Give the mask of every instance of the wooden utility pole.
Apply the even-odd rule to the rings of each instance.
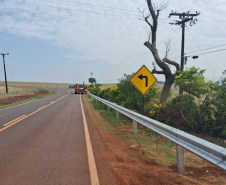
[[[181,71],[184,69],[184,47],[185,41],[184,43],[185,37],[185,23],[190,21],[190,26],[192,26],[192,25],[197,23],[197,19],[196,18],[194,19],[192,18],[199,15],[199,13],[193,14],[189,14],[189,12],[185,13],[185,12],[181,13],[172,13],[168,16],[180,16],[178,17],[182,20],[180,21],[175,21],[175,23],[169,23],[172,24],[177,25],[181,25],[182,29],[182,36],[181,53],[181,67],[180,65]]]
[[[6,72],[5,61],[5,55],[9,55],[9,53],[1,53],[0,55],[4,56],[3,57],[4,73],[5,77],[5,81],[6,93],[8,93],[8,89],[7,80]]]
[[[193,19],[193,17],[195,17],[199,15],[200,14],[196,12],[196,14],[190,14],[188,11],[187,13],[183,12],[184,13],[172,13],[168,16],[170,17],[171,16],[179,16],[179,19],[182,19],[180,20],[175,21],[175,23],[171,23],[169,24],[177,25],[181,25],[182,29],[182,34],[181,51],[181,61],[180,70],[183,71],[184,67],[184,62],[185,56],[184,58],[185,53],[184,53],[185,37],[185,30],[186,22],[189,22],[190,20],[190,26],[192,26],[192,25],[197,23],[197,18]],[[180,87],[180,94],[182,94],[182,91]]]

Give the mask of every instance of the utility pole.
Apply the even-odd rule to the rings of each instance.
[[[5,83],[6,89],[6,93],[8,93],[8,89],[7,80],[6,72],[5,61],[5,55],[9,55],[9,53],[1,53],[1,54],[3,57],[4,73],[5,75]]]
[[[177,25],[181,25],[182,29],[182,35],[181,52],[181,72],[184,68],[184,50],[185,40],[184,42],[185,38],[185,23],[190,21],[190,26],[192,26],[192,25],[197,23],[198,20],[196,18],[194,19],[192,18],[199,15],[200,14],[196,12],[196,14],[190,14],[188,11],[187,13],[183,12],[184,13],[172,13],[168,16],[170,17],[171,16],[180,16],[178,17],[182,20],[181,21],[177,20],[177,21],[174,22],[176,23],[171,23],[169,24]]]
[[[192,18],[197,16],[201,13],[197,13],[196,11],[196,14],[190,14],[189,11],[187,13],[183,12],[184,13],[178,13],[174,12],[170,13],[169,17],[174,16],[179,16],[179,19],[182,19],[180,20],[176,20],[175,23],[171,23],[169,24],[177,25],[181,25],[182,29],[182,34],[181,51],[181,63],[180,68],[182,72],[184,68],[184,62],[185,56],[184,58],[185,53],[184,53],[185,37],[185,30],[186,22],[189,22],[190,20],[190,26],[193,26],[193,24],[196,24],[198,20],[196,18],[194,19]],[[182,94],[182,91],[180,87],[179,93]]]

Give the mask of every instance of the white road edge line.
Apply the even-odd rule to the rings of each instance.
[[[56,95],[60,93],[57,91],[56,92],[58,93],[51,96],[49,96],[35,100],[33,101],[20,104],[6,108],[2,109],[0,109],[0,111],[8,109],[22,105],[30,103],[41,100],[46,98],[55,96]]]
[[[80,96],[80,100],[82,113],[83,121],[84,125],[85,135],[87,150],[88,160],[90,176],[91,184],[93,185],[97,185],[101,184],[99,182],[97,170],[94,156],[91,142],[88,128],[86,119],[84,111],[82,102],[81,98],[81,94]]]

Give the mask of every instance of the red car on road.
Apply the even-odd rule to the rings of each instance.
[[[75,94],[82,93],[80,94],[84,94],[85,90],[85,86],[82,84],[76,84],[75,87]]]

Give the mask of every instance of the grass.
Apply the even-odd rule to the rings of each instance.
[[[102,90],[109,87],[113,87],[117,85],[118,84],[112,83],[114,84],[102,84],[102,86],[100,86],[101,91]]]
[[[91,98],[87,99],[91,106],[99,112],[101,116],[104,120],[101,124],[103,126],[109,131],[116,135],[131,145],[137,145],[142,148],[138,150],[149,153],[149,157],[153,159],[157,162],[167,166],[171,165],[176,164],[177,160],[176,153],[176,144],[169,140],[161,136],[150,129],[142,127],[142,129],[138,129],[137,134],[132,133],[132,121],[128,119],[121,116],[119,120],[116,119],[116,112],[111,110],[108,114],[106,105],[101,104],[94,101]],[[185,162],[186,166],[190,166],[201,167],[203,166],[202,159],[195,155],[185,150]]]
[[[8,89],[9,93],[7,95],[5,92],[5,88],[1,86],[0,87],[0,99],[4,99],[9,97],[18,96],[33,95],[38,93],[38,92],[43,89],[39,89],[27,88],[15,87],[9,87]],[[29,98],[25,100],[15,102],[5,105],[0,105],[0,109],[1,109],[17,105],[24,103],[30,102],[44,97],[50,95],[54,93],[55,92],[49,91],[49,93],[47,94],[40,95],[35,97]]]
[[[155,161],[164,165],[169,166],[173,164],[176,164],[177,160],[176,153],[176,144],[165,138],[156,133],[148,128],[144,129],[138,129],[137,134],[132,133],[132,121],[121,116],[119,120],[116,119],[116,112],[111,110],[110,114],[107,111],[107,106],[92,100],[90,97],[88,100],[93,108],[97,110],[100,114],[104,121],[101,125],[105,127],[109,131],[116,135],[131,145],[136,145],[141,146],[140,151],[144,151],[148,153],[150,158],[154,159]],[[196,166],[194,167],[202,166],[202,162],[200,162],[201,159],[197,157],[189,157],[189,152],[185,150],[185,162],[186,166]]]
[[[0,86],[0,99],[9,98],[7,97],[16,96],[31,95],[38,93],[36,92],[40,90],[40,89],[29,88],[13,87],[9,86],[8,88],[8,92],[6,95],[5,86]]]
[[[116,119],[116,115],[115,111],[111,111],[109,114],[107,111],[107,107],[102,104],[97,102],[90,99],[89,100],[94,108],[96,110],[100,113],[104,120],[104,121],[108,123],[108,124],[101,123],[101,125],[105,127],[107,130],[113,132],[115,136],[116,135],[132,145],[137,145],[142,146],[141,150],[149,153],[150,151],[150,157],[156,160],[156,162],[163,163],[167,165],[172,165],[170,164],[176,163],[176,158],[175,149],[176,145],[172,142],[160,136],[150,129],[140,130],[139,129],[137,134],[133,134],[132,131],[132,121],[121,116],[119,120]],[[128,123],[130,123],[129,127]],[[127,123],[127,125],[124,124]]]
[[[16,82],[8,81],[8,85],[11,86],[22,86],[37,87],[43,87],[56,88],[67,89],[69,84],[63,83],[52,83],[36,82]],[[0,81],[0,85],[3,84],[5,83],[2,81]]]

